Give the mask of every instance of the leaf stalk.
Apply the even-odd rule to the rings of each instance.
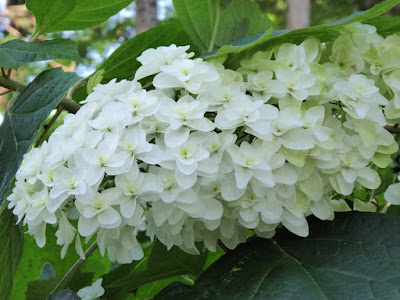
[[[62,291],[67,285],[74,275],[79,269],[82,264],[95,250],[98,247],[97,242],[94,242],[86,251],[84,254],[85,259],[79,258],[71,268],[65,275],[53,290],[50,295],[55,295]]]

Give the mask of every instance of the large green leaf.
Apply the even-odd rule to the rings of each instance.
[[[44,248],[39,248],[36,244],[35,240],[32,236],[28,235],[25,236],[25,242],[22,257],[14,279],[14,283],[10,300],[25,299],[25,293],[30,283],[40,279],[42,267],[47,263],[50,263],[54,268],[56,272],[59,276],[63,276],[69,270],[79,257],[75,252],[73,248],[69,249],[65,258],[61,259],[60,255],[61,251],[61,247],[56,245],[55,231],[52,230],[46,234],[46,244]],[[54,278],[49,281],[57,283],[59,278]],[[51,284],[47,284],[51,291],[53,287]]]
[[[368,23],[381,15],[393,7],[400,2],[400,0],[387,0],[376,5],[367,11],[355,13],[343,19],[327,24],[304,28],[293,30],[278,30],[274,31],[270,30],[262,34],[253,35],[232,44],[222,46],[218,51],[209,53],[210,57],[222,57],[227,56],[228,58],[225,65],[234,68],[238,67],[243,58],[261,50],[266,50],[272,47],[285,42],[294,43],[300,43],[308,37],[312,36],[318,38],[323,42],[331,40],[338,36],[343,25],[354,22],[361,22]]]
[[[113,282],[105,283],[106,288],[132,290],[134,290],[143,285],[148,283],[178,275],[199,275],[202,271],[207,258],[207,251],[203,252],[199,255],[191,255],[184,252],[177,247],[173,247],[168,251],[164,245],[157,241],[153,247],[151,254],[148,260],[146,269],[143,271],[130,274]]]
[[[193,279],[201,272],[201,264],[205,270],[210,264],[214,262],[224,253],[219,247],[216,252],[208,252],[206,261],[203,262],[204,257],[192,256],[180,251],[176,248],[172,248],[175,252],[174,257],[183,257],[183,262],[177,264],[178,268],[177,273],[182,274],[173,276],[164,270],[174,268],[173,263],[169,264],[162,263],[160,267],[160,272],[164,274],[165,279],[159,279],[160,276],[153,277],[148,277],[149,283],[142,284],[136,289],[132,289],[130,285],[124,290],[123,288],[106,288],[106,292],[105,299],[114,299],[118,298],[125,299],[124,297],[133,297],[132,300],[140,300],[151,299],[165,287],[174,282],[193,283]],[[164,256],[165,251],[165,247],[159,243],[155,243],[156,248],[152,254],[152,245],[144,248],[144,258],[129,265],[122,265],[118,267],[104,276],[103,285],[107,287],[122,278],[127,278],[130,276],[139,277],[139,274],[149,274],[148,263],[151,255],[150,270],[153,268],[153,272],[157,272],[151,265],[160,264],[161,258],[168,259],[168,256]],[[189,261],[186,268],[191,270],[185,270],[179,266],[187,261]],[[187,276],[184,274],[196,274]],[[183,269],[181,273],[180,269]]]
[[[128,5],[133,0],[27,0],[26,3],[27,8],[34,14],[36,21],[35,36],[47,33],[68,30],[79,30],[92,27],[105,21],[110,17]]]
[[[145,300],[152,299],[166,287],[171,284],[175,282],[183,282],[181,283],[187,282],[192,279],[189,279],[183,276],[174,276],[165,279],[142,285],[135,291],[134,298],[131,300]]]
[[[145,300],[153,298],[167,286],[172,283],[176,282],[180,282],[188,284],[193,284],[192,280],[194,276],[189,277],[181,275],[179,276],[169,277],[165,279],[142,285],[135,291],[135,295],[134,300]],[[207,269],[208,267],[222,256],[224,252],[218,247],[216,252],[208,252],[207,259],[204,265],[203,269]]]
[[[51,294],[54,289],[61,280],[62,280],[63,276],[58,276],[45,280],[36,280],[29,283],[25,299],[28,300],[40,300],[47,299]],[[67,285],[68,290],[76,292],[82,288],[91,285],[93,281],[93,277],[94,273],[82,273],[78,270],[71,278]]]
[[[0,300],[7,300],[10,294],[13,282],[13,278],[20,260],[24,243],[23,234],[21,226],[15,226],[16,218],[8,208],[4,204],[0,214],[0,292]]]
[[[366,22],[367,23],[376,27],[380,35],[385,36],[400,32],[400,17],[379,16]]]
[[[314,218],[309,219],[310,234],[306,239],[296,236],[283,229],[279,230],[276,236],[271,240],[255,238],[224,256],[200,276],[193,287],[185,286],[181,284],[173,284],[162,291],[155,299],[313,299],[400,299],[400,217],[371,213],[339,213],[333,221],[321,221]]]
[[[65,275],[72,266],[79,258],[75,251],[73,245],[71,245],[64,259],[61,259],[61,247],[56,244],[55,228],[47,227],[46,244],[44,248],[39,248],[32,236],[26,234],[22,258],[18,267],[15,277],[11,296],[11,300],[25,299],[25,294],[29,286],[34,289],[46,284],[44,282],[38,282],[42,274],[42,269],[45,264],[49,263],[53,266],[58,278],[52,278],[47,282],[47,289],[40,292],[48,293],[51,292],[61,277]],[[87,277],[90,276],[90,280],[95,272],[96,279],[109,271],[110,265],[108,258],[101,256],[98,249],[79,267],[82,274],[78,272],[73,278],[72,282],[68,283],[72,290],[80,281],[83,285],[78,288],[81,288],[87,284]],[[79,278],[86,278],[85,280],[79,280]]]
[[[146,270],[149,257],[151,253],[152,245],[144,249],[144,257],[138,261],[134,261],[130,264],[123,264],[116,267],[106,274],[103,278],[103,286],[106,287],[106,292],[104,296],[104,300],[121,299],[125,299],[128,295],[131,296],[134,294],[126,287],[125,289],[115,288],[108,288],[107,286],[110,284],[128,276],[135,273],[143,272]]]
[[[11,40],[0,45],[0,67],[11,68],[16,69],[25,64],[38,61],[60,59],[64,59],[76,61],[80,61],[77,45],[74,41],[67,39],[56,39],[42,42],[27,42],[20,40]]]
[[[30,148],[41,126],[50,113],[63,97],[70,87],[81,78],[74,73],[64,73],[61,68],[56,68],[45,71],[35,78],[36,79],[23,90],[8,108],[5,114],[3,123],[0,128],[0,205],[3,203],[5,195],[9,188],[10,181],[15,174],[22,160],[23,156]]]
[[[213,1],[205,0],[174,0],[173,2],[177,13],[188,34],[193,41],[199,48],[202,54],[213,50],[224,45],[251,35],[266,31],[272,24],[266,15],[263,15],[256,4],[252,1],[248,0],[217,0]]]
[[[155,48],[161,46],[169,46],[170,44],[183,45],[190,45],[191,41],[187,35],[182,25],[177,21],[173,21],[158,26],[137,35],[123,44],[119,48],[114,51],[112,55],[105,60],[98,69],[102,69],[105,71],[102,75],[105,79],[116,78],[120,79],[127,78],[131,78],[135,72],[140,66],[140,63],[135,59],[145,50],[149,48]],[[196,51],[196,48],[191,47],[191,51]]]

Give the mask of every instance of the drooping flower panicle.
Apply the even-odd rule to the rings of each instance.
[[[207,249],[214,251],[219,240],[231,250],[246,240],[248,228],[261,237],[272,237],[279,223],[299,236],[308,236],[307,216],[313,214],[322,220],[333,219],[335,211],[349,208],[343,200],[337,200],[335,195],[350,195],[358,184],[369,189],[377,189],[381,182],[374,166],[381,168],[389,165],[392,154],[399,150],[394,137],[384,128],[388,119],[400,117],[400,55],[393,61],[387,61],[387,55],[400,49],[398,36],[380,37],[372,26],[356,23],[345,26],[341,35],[327,47],[312,37],[298,45],[286,43],[244,59],[237,70],[225,69],[221,62],[192,59],[193,53],[187,53],[188,47],[169,46],[146,50],[137,60],[142,63],[133,81],[112,81],[94,88],[76,115],[67,115],[64,122],[40,148],[31,149],[17,173],[13,193],[8,197],[9,207],[28,228],[40,247],[44,247],[47,224],[58,227],[56,234],[64,256],[70,244],[75,243],[75,250],[83,257],[81,237],[88,239],[95,235],[102,254],[107,251],[110,260],[125,263],[143,258],[143,252],[136,238],[137,230],[145,230],[151,238],[157,238],[169,248],[175,245],[190,253],[199,253],[196,242],[202,242]],[[138,80],[154,74],[154,90],[145,91]],[[396,183],[386,192],[388,200],[399,203]]]

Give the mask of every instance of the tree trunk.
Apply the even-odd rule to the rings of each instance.
[[[307,27],[310,25],[311,2],[311,0],[287,0],[286,17],[286,27],[289,29],[293,29]]]
[[[136,34],[138,34],[151,28],[157,26],[158,22],[157,15],[157,0],[136,0],[135,3],[136,9],[136,13],[135,28]]]

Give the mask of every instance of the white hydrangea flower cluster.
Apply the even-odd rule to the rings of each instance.
[[[317,39],[309,38],[299,45],[286,43],[243,60],[236,71],[224,68],[221,62],[192,59],[193,53],[187,53],[188,47],[169,46],[146,50],[137,60],[142,63],[133,81],[114,81],[95,87],[76,115],[68,114],[64,122],[42,146],[29,152],[16,176],[15,188],[8,199],[15,215],[26,224],[41,248],[45,245],[46,224],[59,227],[56,233],[64,257],[69,245],[75,242],[76,251],[82,256],[81,236],[88,240],[95,235],[102,254],[107,250],[110,260],[126,263],[143,258],[143,252],[136,238],[138,228],[146,230],[150,238],[157,238],[168,247],[177,246],[190,253],[198,253],[196,242],[203,242],[207,249],[215,251],[218,240],[231,250],[247,238],[247,230],[251,229],[259,236],[268,238],[273,236],[279,223],[299,236],[308,236],[307,216],[312,214],[321,219],[334,219],[334,211],[344,210],[345,201],[332,200],[335,194],[350,195],[357,184],[374,190],[382,183],[374,167],[387,167],[398,147],[392,135],[384,128],[387,119],[400,118],[400,36],[394,35],[383,39],[373,26],[356,23],[347,25],[333,43],[321,44]],[[137,81],[154,74],[154,90],[146,91]]]

